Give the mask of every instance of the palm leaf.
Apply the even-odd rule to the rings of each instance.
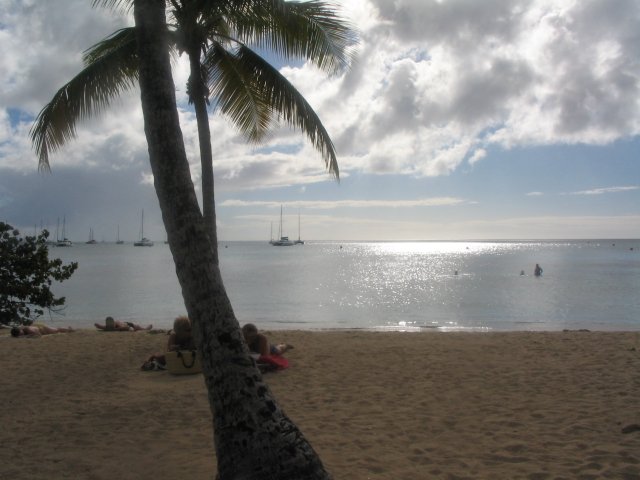
[[[133,0],[93,0],[92,7],[98,6],[123,13],[129,13],[133,8]]]
[[[131,89],[137,84],[138,74],[138,61],[134,28],[126,28],[118,31],[86,51],[84,56],[85,68],[69,82],[56,92],[53,98],[40,112],[31,128],[30,135],[39,160],[39,168],[49,170],[49,154],[56,151],[76,135],[76,122],[97,115],[124,91]]]
[[[211,90],[224,114],[228,115],[244,135],[254,142],[260,140],[274,121],[280,119],[305,133],[312,144],[321,154],[330,173],[339,179],[339,169],[334,146],[328,133],[314,110],[294,86],[269,63],[246,46],[241,46],[234,55],[217,46],[218,58],[225,59],[208,65]]]
[[[204,60],[210,91],[222,113],[228,116],[239,129],[250,141],[255,142],[259,141],[270,127],[271,121],[271,114],[269,108],[258,95],[253,86],[253,79],[243,66],[238,61],[237,57],[223,48],[222,44],[215,42],[208,50]]]
[[[355,44],[356,36],[352,27],[339,17],[337,10],[326,2],[314,0],[306,2],[290,2],[282,0],[259,0],[239,1],[229,1],[236,9],[228,15],[239,38],[246,44],[254,44],[261,48],[272,51],[288,59],[295,58],[303,58],[312,62],[321,69],[330,73],[335,73],[346,67],[352,61],[348,47]]]

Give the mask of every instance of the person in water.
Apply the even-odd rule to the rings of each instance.
[[[540,264],[536,264],[534,271],[534,275],[537,277],[542,276],[543,270],[539,265]]]
[[[281,355],[294,347],[292,345],[286,344],[271,345],[265,335],[259,333],[257,328],[254,324],[248,323],[243,326],[242,329],[243,335],[250,351],[257,354],[265,356],[268,355]]]

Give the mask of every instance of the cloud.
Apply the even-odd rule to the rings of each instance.
[[[250,201],[229,199],[221,202],[220,206],[227,207],[250,207],[259,206],[273,208],[278,208],[282,205],[292,208],[320,209],[361,208],[399,208],[422,207],[435,207],[459,205],[467,202],[463,199],[452,197],[439,197],[435,198],[408,200],[348,200],[326,201],[290,201],[286,202],[264,201]]]
[[[330,78],[305,63],[283,66],[281,70],[316,110],[335,143],[342,178],[353,177],[361,201],[322,202],[322,187],[333,183],[320,156],[301,133],[281,125],[260,145],[247,144],[227,119],[210,110],[216,193],[220,202],[219,218],[225,228],[234,228],[225,210],[262,205],[275,209],[274,190],[282,197],[297,196],[320,199],[307,204],[291,202],[287,206],[324,210],[346,208],[379,210],[381,214],[397,215],[413,207],[430,208],[429,213],[438,216],[439,206],[486,204],[478,187],[470,187],[454,173],[479,171],[485,163],[500,172],[498,151],[570,144],[603,145],[640,135],[640,3],[634,0],[619,0],[613,9],[609,0],[572,1],[542,0],[394,0],[352,0],[339,2],[347,18],[357,27],[361,39],[352,69]],[[107,195],[90,196],[91,190],[102,191],[98,181],[90,180],[88,190],[73,183],[100,177],[114,189],[141,189],[143,199],[133,195],[115,208],[136,211],[146,200],[152,183],[138,90],[131,91],[101,116],[78,126],[77,138],[51,158],[55,188],[49,184],[46,195],[58,204],[54,213],[40,203],[38,189],[28,188],[35,179],[37,162],[28,136],[32,121],[51,95],[82,68],[81,52],[120,27],[133,24],[129,16],[92,8],[86,0],[47,2],[1,0],[3,13],[0,23],[0,70],[0,208],[5,216],[25,215],[24,223],[37,222],[25,206],[39,207],[47,217],[81,204],[85,221],[93,222],[89,212],[91,197],[107,203]],[[189,67],[182,57],[173,66],[182,131],[195,187],[198,191],[201,171],[195,117],[185,95]],[[357,236],[356,225],[369,232],[385,226],[407,236],[430,237],[429,230],[445,226],[422,219],[413,223],[384,219],[365,228],[353,218],[342,217],[344,225],[355,225],[350,235]],[[415,177],[430,190],[412,190],[417,200],[380,200],[407,196],[373,189],[362,193],[366,185],[399,185],[399,177]],[[610,187],[579,191],[573,195],[591,195],[628,191],[639,187]],[[466,225],[442,230],[453,236],[470,232]],[[237,231],[237,238],[250,238],[251,224]],[[456,190],[460,185],[474,192],[472,201]],[[554,191],[572,191],[582,187],[555,185]],[[145,206],[145,216],[153,223],[152,206]],[[245,206],[232,203],[246,198],[251,199]],[[425,198],[422,192],[433,192],[434,198]],[[526,196],[550,195],[533,191]],[[317,233],[322,234],[329,228],[326,223]],[[117,215],[108,215],[113,224]]]
[[[609,187],[578,191],[569,193],[569,195],[601,195],[611,193],[618,193],[639,190],[640,186],[620,186],[616,187]]]
[[[342,3],[342,10],[357,28],[361,39],[353,69],[330,79],[309,65],[283,67],[282,71],[311,103],[334,139],[338,152],[341,171],[428,177],[448,175],[464,163],[475,164],[485,158],[488,148],[571,143],[602,144],[640,134],[640,46],[640,3],[630,0],[620,0],[613,9],[606,0],[583,2],[559,2],[552,0],[493,0],[488,2],[421,0],[354,0]],[[57,89],[81,69],[81,52],[121,26],[131,24],[131,17],[89,8],[83,0],[74,0],[60,5],[47,2],[28,4],[18,0],[7,0],[6,17],[0,28],[0,41],[4,52],[0,65],[4,73],[0,95],[5,117],[0,118],[1,166],[23,170],[31,153],[27,135],[31,119]],[[216,174],[228,189],[249,189],[315,183],[327,180],[318,157],[301,134],[285,128],[275,130],[264,146],[274,154],[262,154],[242,139],[228,121],[211,112]],[[137,91],[122,100],[120,108],[79,129],[77,140],[55,161],[64,164],[107,164],[114,168],[146,158]],[[182,110],[181,120],[194,175],[199,175],[195,121],[186,103],[185,83],[189,73],[185,59],[180,59],[173,70]],[[7,122],[8,108],[26,114],[16,126]],[[307,161],[309,153],[319,160]]]

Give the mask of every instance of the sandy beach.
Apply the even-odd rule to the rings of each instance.
[[[282,407],[304,432],[335,479],[415,480],[420,479],[640,479],[640,426],[640,383],[639,333],[612,332],[488,333],[382,333],[358,331],[326,332],[266,331],[272,341],[292,343],[296,348],[287,354],[292,366],[288,370],[267,374],[267,380]],[[10,339],[4,330],[0,336],[0,405],[0,479],[212,479],[216,468],[210,414],[202,376],[175,377],[166,372],[143,372],[139,368],[147,354],[164,349],[166,334],[83,331],[31,339]]]

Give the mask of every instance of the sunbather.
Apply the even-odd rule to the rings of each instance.
[[[110,317],[106,317],[104,325],[96,323],[94,324],[97,329],[107,331],[128,331],[151,330],[153,325],[150,325],[143,327],[137,324],[130,322],[124,322],[116,320],[109,316]]]
[[[43,324],[37,323],[32,324],[34,325],[24,326],[19,326],[11,328],[11,335],[14,337],[19,337],[23,336],[30,337],[38,337],[44,335],[60,333],[66,333],[75,331],[70,327],[65,328],[59,327],[51,327]]]

